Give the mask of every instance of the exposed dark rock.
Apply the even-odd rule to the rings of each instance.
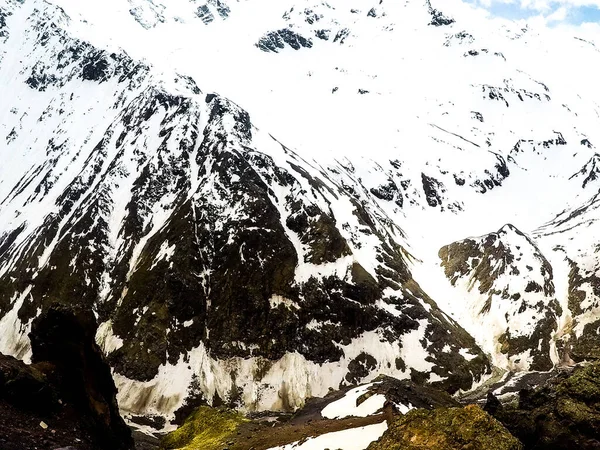
[[[302,48],[311,48],[313,44],[311,39],[307,39],[295,32],[289,29],[282,29],[277,31],[268,33],[260,39],[256,45],[257,47],[266,52],[274,52],[276,53],[285,48],[286,44],[295,50],[298,50]]]
[[[30,88],[38,90],[42,92],[46,90],[48,86],[54,85],[57,81],[56,75],[51,74],[49,75],[45,73],[44,68],[40,65],[35,65],[30,76],[26,81],[26,83]]]
[[[408,380],[400,380],[386,376],[379,376],[374,380],[375,384],[370,388],[369,392],[384,395],[388,401],[398,405],[410,405],[415,408],[426,409],[431,409],[443,407],[456,407],[460,404],[451,396],[447,392],[427,386],[420,385]]]
[[[25,449],[52,449],[73,444],[79,449],[120,449],[124,450],[134,448],[131,433],[120,416],[116,400],[116,390],[110,370],[94,340],[96,323],[92,313],[75,313],[57,306],[33,321],[31,336],[33,364],[29,366],[11,357],[0,355],[0,433],[4,439],[0,444],[2,450]]]
[[[388,179],[387,185],[386,183],[374,188],[371,188],[370,191],[374,196],[382,200],[389,201],[393,201],[400,207],[404,206],[403,205],[404,198],[401,190],[392,179]]]
[[[479,112],[475,111],[472,111],[473,117],[480,122],[482,122],[483,124],[484,120],[483,115]]]
[[[55,390],[51,387],[44,373],[33,366],[27,366],[22,362],[10,356],[5,356],[0,354],[0,399],[8,402],[19,407],[26,411],[45,413],[50,413],[58,409],[59,405]]]
[[[37,88],[52,82],[52,93],[64,94],[59,103],[69,104],[82,80],[112,94],[97,100],[114,120],[101,131],[93,126],[80,132],[97,140],[81,146],[86,157],[75,156],[82,169],[57,188],[58,171],[56,161],[70,151],[70,144],[50,138],[44,145],[49,159],[21,178],[8,195],[8,202],[26,190],[32,194],[27,201],[41,201],[50,190],[56,193],[53,210],[26,237],[20,224],[0,235],[0,260],[12,262],[0,278],[0,314],[5,315],[14,305],[14,297],[30,289],[17,315],[23,325],[59,304],[98,314],[98,322],[111,326],[111,333],[123,343],[118,348],[104,346],[115,372],[141,382],[155,378],[161,365],[176,363],[202,344],[214,359],[258,357],[265,360],[264,367],[293,351],[316,363],[339,361],[344,355],[343,347],[367,332],[378,333],[383,341],[399,342],[423,323],[426,349],[440,381],[436,385],[451,392],[467,388],[490,368],[488,361],[468,334],[444,315],[413,280],[406,261],[411,257],[397,242],[403,232],[379,211],[377,203],[368,192],[330,178],[327,169],[313,166],[284,146],[281,160],[261,150],[248,112],[214,93],[201,98],[199,89],[188,77],[176,77],[177,94],[155,85],[148,68],[123,55],[102,52],[69,36],[50,21],[34,44],[46,48],[49,57],[39,61]],[[297,265],[339,263],[340,272],[296,281]],[[365,236],[375,244],[373,269],[351,262],[353,250],[363,246]],[[354,382],[364,376],[384,363],[366,358],[353,364]],[[350,223],[340,224],[332,203],[342,197],[350,203]],[[236,406],[240,400],[239,386],[211,398],[213,402]],[[305,43],[288,29],[275,33],[284,46],[302,47]],[[192,385],[186,400],[188,407],[202,405],[207,399]],[[123,194],[116,190],[128,184],[126,205],[117,205]],[[395,365],[400,370],[411,371],[399,356]],[[335,39],[341,42],[350,32],[342,29]],[[206,3],[216,17],[217,1]],[[474,358],[465,358],[459,351],[467,348]],[[453,350],[439,356],[446,342]],[[416,375],[424,382],[429,382],[429,373]],[[316,24],[319,17],[309,14],[305,17]],[[23,355],[27,348],[15,348],[15,354]],[[391,287],[398,295],[383,295]]]
[[[305,22],[311,25],[317,22],[321,19],[323,18],[323,16],[316,13],[312,10],[309,8],[305,8],[304,13],[305,18]]]
[[[471,34],[463,30],[464,31],[462,31],[450,36],[444,44],[444,45],[448,47],[454,43],[452,42],[456,42],[460,44],[472,44],[475,40],[474,36]]]
[[[351,384],[355,384],[364,378],[376,367],[377,361],[373,356],[363,352],[361,354],[351,361],[348,367],[348,373],[345,378],[346,381]]]
[[[442,203],[442,195],[445,191],[443,184],[439,181],[422,173],[422,182],[423,190],[425,194],[428,205],[432,207],[440,206]]]
[[[582,141],[581,139],[581,145],[586,146],[588,148],[594,148],[593,144],[587,139],[583,139]]]
[[[573,179],[577,178],[582,179],[582,188],[584,188],[595,181],[600,177],[600,155],[596,153],[590,159],[584,166],[581,170],[571,176],[569,179]]]
[[[504,103],[508,108],[510,105],[506,97],[509,94],[523,102],[529,99],[535,100],[541,102],[547,102],[551,100],[551,98],[546,92],[538,93],[516,88],[507,81],[505,81],[505,86],[499,86],[481,85],[482,91],[484,94],[483,98],[504,102]]]
[[[453,24],[455,21],[454,19],[446,16],[440,11],[437,9],[433,8],[431,4],[431,0],[426,0],[427,5],[431,16],[432,17],[431,21],[428,25],[435,26],[445,26]]]
[[[378,441],[371,444],[367,450],[411,450],[426,449],[449,450],[522,450],[522,444],[515,438],[497,421],[477,406],[470,405],[463,408],[438,408],[430,411],[421,409],[412,410],[405,415],[397,418],[389,425],[388,429]]]
[[[145,416],[132,416],[128,419],[133,423],[139,425],[146,426],[152,428],[156,430],[162,430],[166,423],[166,419],[162,416],[157,416],[147,415]]]
[[[329,40],[330,36],[331,30],[323,29],[319,30],[316,30],[315,32],[315,36],[320,39],[323,40]]]
[[[511,357],[529,351],[532,358],[531,369],[536,370],[549,371],[553,366],[550,356],[550,350],[552,335],[557,326],[557,318],[562,313],[555,296],[552,267],[533,241],[513,226],[509,224],[496,232],[478,238],[466,239],[443,247],[439,253],[446,275],[452,284],[456,285],[459,280],[469,279],[471,283],[477,282],[479,293],[487,296],[486,301],[478,305],[480,318],[485,319],[493,304],[500,305],[502,310],[506,311],[507,329],[499,338],[502,352]],[[531,324],[531,330],[525,334],[522,329],[511,329],[509,318],[526,312],[536,317]],[[522,291],[514,293],[511,289],[511,282],[504,277],[532,277],[535,269],[536,277],[543,285],[530,279]],[[535,264],[536,268],[527,269],[522,258],[525,253]]]
[[[201,19],[203,23],[207,25],[214,21],[214,16],[207,5],[200,5],[196,11],[196,15]]]
[[[576,368],[573,373],[563,372],[543,385],[534,389],[525,389],[520,392],[518,405],[511,403],[498,407],[497,402],[490,397],[486,408],[515,436],[523,442],[525,449],[547,450],[600,449],[600,363],[593,363],[587,366]]]
[[[101,82],[106,80],[108,75],[108,71],[109,63],[106,58],[102,51],[88,56],[82,61],[83,67],[82,72],[82,76],[84,80]]]
[[[581,316],[593,310],[598,307],[598,302],[597,297],[600,292],[600,278],[593,272],[590,273],[586,267],[582,267],[574,262],[570,260],[570,269],[568,281],[568,306],[574,319],[574,326],[578,325]],[[597,333],[600,326],[600,319],[592,320],[585,324],[579,336],[572,332],[564,347],[565,354],[574,361],[579,362],[590,360],[600,360],[600,335]]]
[[[225,19],[230,15],[231,11],[228,5],[222,1],[220,0],[208,0],[209,3],[213,5],[216,9],[218,13],[221,18]]]
[[[338,42],[341,44],[343,44],[345,40],[350,34],[350,30],[346,28],[344,28],[337,33],[333,41],[334,42]]]
[[[97,324],[92,312],[73,312],[65,307],[55,306],[33,321],[30,337],[32,352],[32,362],[42,369],[57,388],[63,400],[73,404],[81,414],[82,421],[88,425],[94,440],[101,447],[117,449],[126,449],[132,446],[131,434],[120,415],[116,399],[117,390],[113,381],[110,368],[104,359],[101,351],[95,342]]]
[[[8,32],[6,28],[6,18],[8,17],[9,13],[4,11],[0,8],[0,38],[4,38],[8,36]]]

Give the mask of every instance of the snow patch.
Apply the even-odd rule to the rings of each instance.
[[[112,324],[113,326],[111,319],[100,324],[98,327],[95,338],[96,342],[100,347],[105,355],[108,355],[114,351],[117,350],[123,346],[123,340],[117,336],[113,333]]]
[[[268,450],[320,450],[327,449],[350,450],[364,450],[373,442],[379,439],[387,429],[387,421],[382,423],[335,432],[329,433],[316,437],[307,439],[283,446],[275,447]]]
[[[370,397],[359,405],[357,403],[359,397],[368,392],[375,383],[371,383],[353,389],[346,393],[344,397],[327,405],[321,412],[322,417],[329,419],[338,419],[352,416],[357,417],[366,417],[374,414],[383,407],[386,399],[382,394],[375,394]]]

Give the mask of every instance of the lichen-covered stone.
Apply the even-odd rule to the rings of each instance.
[[[572,373],[562,372],[542,386],[533,390],[525,389],[520,392],[518,404],[501,405],[491,395],[485,408],[509,429],[511,433],[522,441],[526,449],[547,450],[600,449],[600,363],[594,363],[583,367],[576,368]]]
[[[522,450],[522,444],[505,429],[500,423],[476,405],[470,405],[463,408],[439,408],[431,411],[419,409],[411,411],[407,414],[396,419],[380,439],[369,446],[367,450],[418,450],[425,449],[448,450]]]

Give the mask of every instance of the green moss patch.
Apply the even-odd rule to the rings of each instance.
[[[502,405],[490,395],[486,408],[515,436],[520,439],[527,449],[546,450],[597,449],[600,432],[600,363],[593,363],[588,365],[577,367],[571,372],[561,371],[538,388],[532,390],[524,389],[519,392],[518,404],[508,404]]]
[[[161,449],[165,450],[172,449],[197,450],[221,450],[226,446],[228,441],[235,433],[239,426],[248,421],[242,415],[234,411],[226,409],[216,409],[208,407],[201,407],[192,413],[181,427],[165,436],[161,443]]]

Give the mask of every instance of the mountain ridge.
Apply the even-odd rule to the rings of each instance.
[[[9,110],[27,109],[23,123],[33,127],[11,138],[7,148],[34,148],[47,141],[41,159],[23,160],[23,165],[33,162],[2,203],[2,315],[3,351],[28,359],[27,328],[33,319],[55,302],[94,312],[100,323],[97,339],[115,370],[121,407],[125,412],[171,414],[189,398],[202,397],[252,409],[294,409],[308,397],[345,383],[353,384],[382,372],[434,383],[453,392],[470,387],[490,370],[487,358],[458,324],[445,316],[412,279],[400,231],[348,170],[338,172],[343,184],[251,124],[249,113],[217,94],[203,94],[191,79],[181,76],[169,79],[124,55],[102,51],[71,37],[50,19],[54,10],[45,2],[30,2],[34,9],[17,11],[26,21],[44,20],[12,54],[9,40],[7,58],[33,51],[51,55],[19,70],[22,97],[14,96]],[[104,92],[85,110],[98,120],[81,119],[78,135],[68,134],[76,113],[88,97],[80,95],[83,89]],[[40,112],[34,126],[31,119],[34,103]]]
[[[0,351],[28,360],[27,333],[33,319],[56,302],[95,312],[100,324],[96,338],[115,371],[121,407],[130,414],[159,414],[172,418],[185,403],[223,403],[251,410],[292,410],[333,388],[367,382],[381,373],[439,387],[453,393],[474,388],[492,376],[492,363],[505,371],[547,370],[569,362],[596,358],[598,300],[594,186],[597,103],[584,72],[569,71],[579,83],[567,86],[546,69],[560,56],[599,58],[583,43],[549,32],[485,18],[484,26],[470,19],[479,15],[456,1],[438,10],[435,2],[375,3],[369,8],[335,2],[303,8],[260,1],[261,20],[250,23],[241,16],[253,2],[208,2],[202,16],[186,2],[189,21],[158,2],[115,2],[106,8],[123,27],[109,44],[99,35],[106,17],[71,2],[4,1],[0,10],[0,78],[3,82],[0,157],[11,162],[0,178]],[[569,42],[568,50],[536,51],[546,42]],[[198,50],[192,37],[208,38],[220,43]],[[202,82],[223,88],[225,95],[206,89]],[[181,36],[179,49],[168,48]]]

